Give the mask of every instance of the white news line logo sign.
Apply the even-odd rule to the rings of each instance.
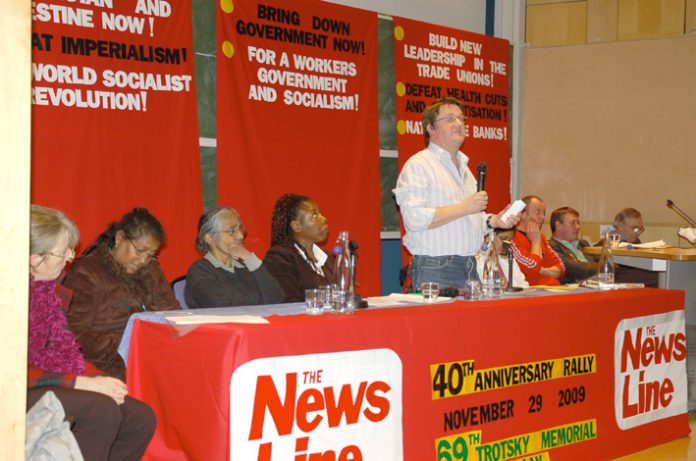
[[[398,355],[388,348],[354,351],[264,358],[247,362],[234,371],[230,384],[230,457],[234,460],[251,460],[278,461],[294,459],[296,455],[333,451],[339,460],[341,452],[348,459],[359,450],[362,460],[403,460],[402,397],[402,364]]]
[[[686,340],[684,310],[677,310],[671,312],[622,320],[618,325],[615,334],[614,362],[615,378],[615,415],[618,426],[624,430],[687,412]]]

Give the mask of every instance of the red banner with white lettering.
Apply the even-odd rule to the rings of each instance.
[[[475,175],[477,162],[487,162],[486,189],[489,195],[488,212],[497,213],[510,202],[510,143],[509,120],[510,110],[509,79],[509,42],[503,39],[421,22],[394,17],[394,48],[396,91],[397,140],[400,167],[411,156],[424,148],[422,113],[426,106],[443,97],[453,97],[459,99],[465,107],[467,138],[461,149],[469,158],[469,168]]]
[[[111,223],[135,207],[145,207],[162,222],[167,237],[166,248],[161,255],[162,267],[170,278],[183,274],[196,257],[194,244],[197,220],[202,210],[202,201],[192,39],[190,1],[98,0],[87,2],[68,2],[49,0],[33,2],[32,67],[32,202],[62,210],[75,220],[81,232],[81,247],[85,248]]]
[[[380,196],[376,61],[377,14],[313,0],[288,2],[240,0],[219,2],[217,17],[218,50],[217,71],[217,125],[218,203],[238,209],[248,229],[247,245],[262,257],[269,247],[271,214],[275,201],[284,193],[306,194],[318,204],[330,227],[329,248],[340,230],[349,230],[351,238],[359,244],[358,292],[363,295],[380,293]]]

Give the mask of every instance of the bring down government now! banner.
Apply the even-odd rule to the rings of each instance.
[[[360,245],[356,290],[362,295],[378,294],[380,289],[380,197],[376,67],[376,14],[323,2],[308,0],[289,2],[277,1],[223,0],[218,7],[217,116],[218,202],[236,208],[249,229],[247,240],[249,247],[262,257],[269,245],[271,214],[274,203],[284,193],[307,195],[317,203],[331,230],[325,248],[329,251],[340,230],[349,230],[351,238]]]
[[[161,222],[167,236],[167,248],[161,254],[162,265],[169,279],[184,274],[192,260],[196,258],[194,243],[197,219],[202,210],[193,58],[191,40],[191,1],[143,0],[83,0],[72,2],[45,0],[32,3],[33,32],[32,37],[32,203],[58,208],[74,219],[81,230],[81,247],[85,248],[112,222],[135,207],[147,207]]]

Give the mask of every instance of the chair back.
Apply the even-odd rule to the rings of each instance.
[[[186,276],[182,276],[172,281],[172,287],[175,296],[181,306],[181,308],[186,310],[190,308],[189,307],[186,302],[184,294],[186,283]]]

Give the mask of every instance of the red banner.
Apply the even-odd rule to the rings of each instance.
[[[509,70],[509,41],[441,26],[394,17],[394,48],[396,91],[397,140],[400,166],[411,156],[424,148],[424,142],[421,113],[426,106],[443,97],[453,97],[461,100],[465,107],[467,138],[461,149],[469,158],[469,168],[475,175],[477,162],[484,161],[488,166],[486,188],[490,197],[488,211],[496,213],[509,203],[510,195]]]
[[[136,0],[75,2],[48,0],[33,2],[33,49],[32,202],[61,209],[74,219],[81,229],[81,247],[88,246],[109,224],[134,207],[147,207],[162,223],[170,250],[162,251],[162,266],[170,279],[183,274],[195,256],[196,222],[202,210],[202,198],[199,160],[190,1],[177,2]]]
[[[376,68],[377,14],[323,2],[304,0],[295,2],[240,0],[218,2],[217,119],[218,203],[238,209],[248,229],[247,245],[260,255],[264,255],[270,243],[270,224],[273,205],[282,194],[290,192],[309,196],[318,204],[330,227],[329,245],[344,228],[360,246],[360,261],[357,276],[358,292],[364,295],[380,293],[380,195]]]
[[[478,301],[464,301],[426,306],[359,310],[353,315],[271,315],[266,325],[235,324],[167,325],[135,321],[128,362],[128,383],[132,394],[148,403],[158,415],[158,428],[145,459],[265,460],[315,459],[346,459],[424,461],[555,460],[608,460],[689,434],[683,291],[642,289]],[[242,314],[233,310],[209,312],[211,316]]]

